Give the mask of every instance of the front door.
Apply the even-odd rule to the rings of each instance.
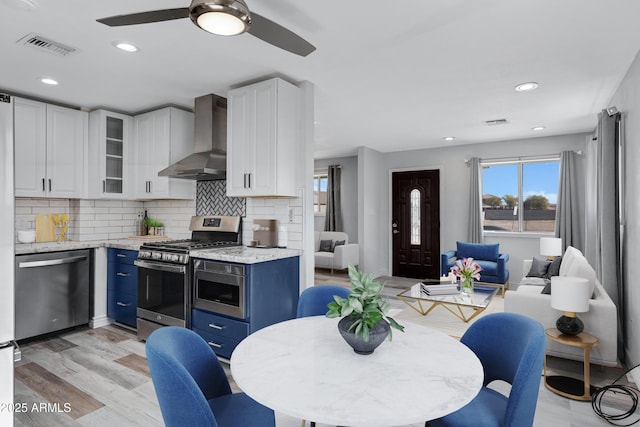
[[[433,170],[421,171],[396,172],[392,174],[392,222],[393,276],[417,278],[439,278],[440,238],[439,197],[439,170]]]

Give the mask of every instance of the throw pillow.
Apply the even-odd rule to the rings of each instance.
[[[320,243],[319,252],[332,252],[332,240],[321,240]]]
[[[551,282],[547,283],[541,292],[541,294],[546,294],[550,295],[551,293]]]
[[[334,252],[336,247],[341,245],[345,245],[345,240],[337,240],[333,245],[332,252]]]
[[[542,257],[535,256],[532,261],[531,267],[529,272],[527,273],[526,277],[538,277],[543,278],[547,277],[547,272],[551,263],[552,262]]]
[[[560,268],[562,261],[562,256],[557,256],[559,257],[555,257],[548,267],[546,278],[551,279],[551,277],[560,275],[559,274]]]

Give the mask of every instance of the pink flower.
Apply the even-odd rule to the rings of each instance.
[[[478,263],[473,260],[470,256],[469,258],[457,259],[455,265],[451,268],[451,272],[457,277],[461,279],[468,279],[472,278],[476,280],[480,280],[480,273],[482,269]]]

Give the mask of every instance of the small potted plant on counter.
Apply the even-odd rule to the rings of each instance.
[[[351,293],[348,298],[342,298],[334,295],[334,301],[327,305],[329,310],[326,315],[330,318],[343,317],[338,324],[338,328],[342,336],[357,354],[370,354],[384,341],[387,336],[392,339],[391,327],[404,332],[404,327],[387,315],[390,305],[380,294],[384,285],[373,280],[369,275],[358,271],[352,264],[348,268],[351,289]]]
[[[158,220],[148,217],[146,218],[146,222],[148,233],[146,234],[150,235],[163,236],[164,234],[164,226],[163,222]]]

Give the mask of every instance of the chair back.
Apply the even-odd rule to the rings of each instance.
[[[479,358],[483,366],[485,375],[484,382],[485,386],[495,380],[503,380],[511,385],[503,426],[518,426],[532,425],[536,406],[542,372],[546,341],[544,329],[540,323],[528,317],[514,313],[494,313],[479,319],[469,327],[461,339]]]
[[[186,328],[174,327],[162,327],[151,334],[146,343],[146,353],[154,387],[166,427],[191,426],[206,426],[217,427],[218,424],[207,400],[232,393],[223,368],[209,345],[196,333]]]
[[[350,289],[338,285],[328,284],[326,285],[318,285],[305,289],[300,295],[297,308],[297,317],[299,318],[326,314],[328,310],[327,304],[334,301],[333,296],[336,295],[346,299],[351,292]]]

